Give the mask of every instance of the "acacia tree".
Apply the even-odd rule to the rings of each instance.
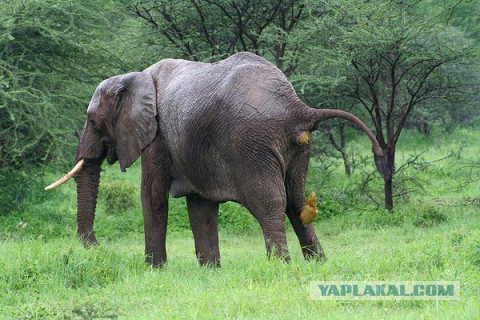
[[[278,67],[288,73],[294,66],[284,64],[286,52],[293,53],[296,47],[289,47],[287,36],[298,24],[305,12],[304,0],[194,0],[184,1],[162,0],[136,0],[129,6],[128,10],[145,24],[151,32],[145,32],[149,45],[155,45],[164,48],[166,43],[177,49],[177,54],[185,58],[199,61],[220,59],[239,51],[249,51],[259,54],[271,56]]]
[[[376,136],[385,154],[382,158],[376,157],[375,162],[384,182],[385,207],[389,210],[393,210],[393,182],[395,174],[395,163],[396,147],[406,123],[415,108],[428,108],[428,101],[445,98],[459,89],[459,83],[452,79],[448,66],[461,63],[468,55],[468,49],[452,41],[452,34],[445,22],[452,8],[439,8],[426,12],[420,0],[393,1],[367,0],[338,1],[332,0],[321,3],[327,15],[315,20],[311,32],[322,35],[313,39],[322,45],[318,51],[335,61],[336,82],[342,82],[340,95],[353,101],[361,108],[370,119],[376,132]]]
[[[63,150],[69,146],[74,146],[74,132],[78,128],[87,103],[92,90],[91,86],[107,74],[106,70],[122,64],[116,56],[110,52],[105,42],[109,21],[105,12],[99,14],[94,0],[87,1],[82,4],[67,2],[58,2],[54,5],[46,0],[30,0],[28,1],[13,1],[7,4],[0,4],[0,9],[3,18],[0,22],[0,167],[26,168],[32,165],[43,163],[48,159],[63,158]],[[102,24],[106,29],[99,28]]]
[[[112,13],[113,5],[97,0],[89,0],[78,3],[70,1],[27,0],[14,0],[7,2],[0,2],[0,10],[2,17],[0,21],[0,204],[0,214],[9,211],[25,198],[25,193],[39,180],[32,178],[32,172],[40,174],[39,166],[47,164],[67,165],[78,139],[75,135],[76,131],[81,129],[87,103],[97,82],[127,65],[115,54],[119,49],[118,42],[113,49],[111,30],[113,26],[119,26]]]

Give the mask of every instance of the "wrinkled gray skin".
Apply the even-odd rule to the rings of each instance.
[[[381,153],[373,135],[356,117],[343,111],[326,109],[321,110],[308,107],[300,101],[291,85],[279,69],[262,58],[250,53],[240,53],[214,64],[175,60],[162,60],[143,71],[112,77],[102,82],[95,91],[87,112],[88,117],[78,145],[76,160],[84,159],[86,164],[77,176],[78,232],[86,246],[98,243],[93,232],[93,225],[100,174],[100,167],[105,157],[111,165],[118,160],[123,171],[142,155],[142,178],[141,195],[144,218],[146,262],[157,266],[168,260],[165,248],[169,193],[174,197],[186,196],[188,211],[194,237],[196,254],[201,264],[220,265],[217,227],[219,202],[234,201],[243,204],[261,224],[268,252],[289,261],[283,218],[287,215],[297,235],[305,257],[325,257],[312,224],[302,225],[300,214],[305,204],[305,182],[311,144],[299,138],[315,129],[319,121],[334,117],[345,118],[359,125],[369,136],[377,153]]]

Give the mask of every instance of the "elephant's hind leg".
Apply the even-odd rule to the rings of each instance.
[[[260,185],[252,185],[250,191],[251,197],[243,203],[245,206],[259,222],[264,235],[268,257],[274,256],[286,262],[290,261],[285,231],[285,207],[286,205],[285,192],[280,182],[276,184],[274,182],[265,188]]]
[[[325,255],[322,247],[316,235],[314,228],[312,224],[303,225],[303,224],[300,218],[300,212],[303,210],[288,206],[286,212],[289,219],[296,234],[302,249],[303,254],[306,259],[316,258],[321,260],[325,258]]]
[[[218,240],[218,213],[219,207],[218,203],[207,200],[196,195],[189,195],[187,198],[187,202],[188,212],[194,238],[196,255],[200,264],[203,265],[220,267],[220,256]]]
[[[325,255],[322,247],[317,237],[312,223],[313,219],[316,214],[316,201],[309,201],[305,202],[305,183],[308,164],[308,154],[306,153],[297,159],[296,163],[291,166],[287,172],[287,176],[285,185],[287,194],[287,201],[288,201],[286,213],[298,238],[305,259],[317,258],[318,259],[324,259]],[[311,219],[304,219],[302,222],[301,215],[302,212],[309,213],[314,213]]]
[[[270,212],[265,215],[258,218],[264,235],[268,257],[272,257],[272,255],[288,263],[290,260],[287,243],[285,229],[284,216],[285,218],[284,209],[278,211],[274,208],[278,206],[273,206],[270,208],[264,208]]]

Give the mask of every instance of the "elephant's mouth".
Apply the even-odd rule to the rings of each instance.
[[[107,152],[106,151],[106,156],[107,160],[110,165],[114,163],[118,160],[118,158],[116,150],[116,146],[115,142],[106,142],[105,145]]]

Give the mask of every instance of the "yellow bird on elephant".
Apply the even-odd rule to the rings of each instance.
[[[307,199],[307,202],[303,209],[301,213],[300,218],[304,226],[305,225],[312,223],[316,217],[318,213],[317,206],[316,194],[313,192],[311,192]]]

